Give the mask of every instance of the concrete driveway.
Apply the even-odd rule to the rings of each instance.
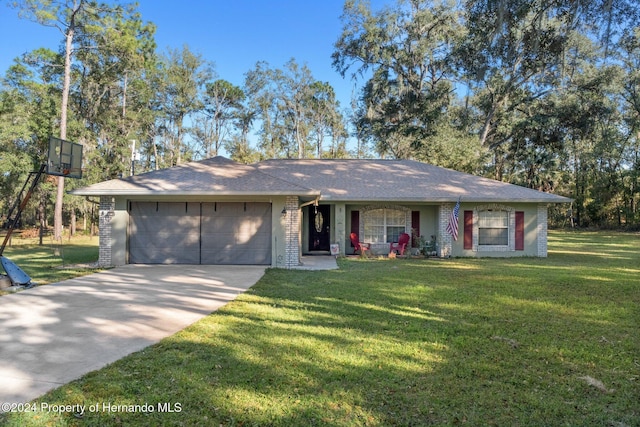
[[[9,403],[27,402],[49,391],[154,343],[182,329],[219,308],[255,284],[264,274],[265,268],[261,266],[137,265],[127,265],[87,276],[39,287],[0,297],[0,402]]]

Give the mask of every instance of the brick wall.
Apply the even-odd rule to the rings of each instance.
[[[452,237],[446,230],[449,220],[449,218],[456,204],[441,204],[439,210],[438,234],[439,248],[440,252],[437,256],[444,257],[450,257],[452,254],[452,245],[453,241]]]
[[[112,266],[112,250],[111,246],[112,242],[112,226],[111,222],[115,212],[115,201],[112,197],[104,196],[100,196],[99,215],[99,254],[98,263],[100,267],[108,267]]]
[[[537,255],[540,257],[547,257],[547,241],[548,237],[547,232],[547,220],[548,222],[547,213],[547,206],[543,204],[539,204],[537,211],[537,247],[538,251]]]
[[[301,212],[298,206],[298,196],[287,196],[285,203],[286,214],[285,221],[285,268],[291,268],[300,265],[300,218]]]

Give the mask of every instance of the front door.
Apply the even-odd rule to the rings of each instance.
[[[319,205],[317,206],[309,206],[309,251],[330,251],[330,205]]]

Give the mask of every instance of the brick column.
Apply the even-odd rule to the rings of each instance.
[[[441,257],[450,257],[452,254],[452,246],[453,242],[452,237],[446,230],[449,220],[449,218],[454,208],[455,204],[441,204],[439,210],[438,233],[438,237],[440,253],[438,255]]]
[[[111,238],[112,234],[112,228],[111,221],[115,213],[115,201],[112,197],[106,196],[100,196],[99,215],[99,254],[98,265],[101,267],[108,267],[112,266]]]
[[[347,234],[345,229],[346,219],[346,207],[344,203],[339,203],[334,206],[334,216],[335,220],[333,228],[333,234],[331,243],[338,243],[341,257],[345,255],[345,249],[350,241]]]
[[[537,208],[537,256],[542,257],[547,257],[547,242],[548,238],[547,231],[548,231],[547,226],[548,219],[547,206],[544,204],[539,204]]]
[[[298,206],[298,196],[287,196],[285,203],[286,214],[285,221],[285,268],[288,269],[300,265],[300,216],[301,212]]]

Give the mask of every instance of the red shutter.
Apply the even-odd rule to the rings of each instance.
[[[524,212],[518,211],[515,214],[515,250],[522,251],[524,250]]]
[[[473,211],[464,211],[464,249],[468,250],[473,249]]]
[[[411,213],[412,245],[412,247],[417,247],[419,243],[420,231],[420,211],[412,211]],[[419,238],[414,239],[413,236],[417,236]]]
[[[360,239],[362,237],[360,236],[359,235],[359,211],[355,210],[351,212],[351,233],[355,233],[357,234]],[[351,242],[351,246],[353,247],[353,245]]]

